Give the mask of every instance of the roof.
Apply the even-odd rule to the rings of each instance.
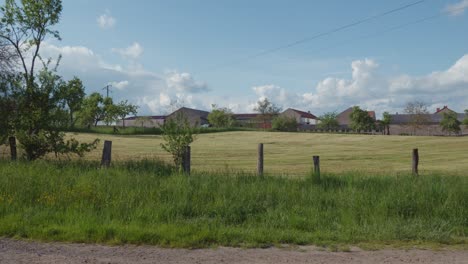
[[[148,117],[152,119],[153,120],[161,120],[161,119],[163,120],[167,117],[165,116],[134,116],[132,117],[128,117],[124,119],[127,120],[136,120],[137,118],[144,117]]]
[[[290,108],[285,111],[290,110],[291,110],[299,114],[301,117],[306,118],[313,119],[317,119],[317,117],[309,112],[306,112],[295,109]]]
[[[391,124],[406,124],[411,123],[412,119],[418,115],[410,114],[393,114],[395,115],[390,115],[391,117]],[[434,114],[423,114],[419,115],[423,121],[425,119],[429,122],[426,122],[432,124],[436,124],[440,123],[444,116],[436,113]],[[462,122],[465,118],[465,114],[461,113],[457,113],[457,119]]]
[[[193,112],[202,117],[206,117],[205,118],[209,115],[209,112],[202,110],[194,109],[186,107],[182,107],[180,108],[169,115],[167,117],[171,116],[180,111],[189,111]]]
[[[437,108],[436,112],[434,113],[437,114],[442,112],[446,112],[444,111],[446,110],[453,112],[456,112],[448,108],[448,106],[444,106],[443,108]]]

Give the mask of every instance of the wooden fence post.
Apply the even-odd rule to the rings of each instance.
[[[416,148],[417,149],[413,149],[412,156],[412,172],[415,176],[419,175],[418,173],[419,157],[418,149]]]
[[[102,155],[101,166],[108,167],[110,166],[111,160],[112,145],[112,141],[107,141],[107,139],[104,143],[103,153]]]
[[[260,143],[258,146],[258,154],[257,169],[257,173],[259,176],[263,176],[264,168],[264,160],[263,143]]]
[[[13,161],[17,160],[17,153],[16,138],[14,137],[9,137],[9,141],[11,156],[11,160]]]
[[[187,146],[185,150],[182,162],[183,171],[188,175],[190,175],[191,167],[191,147],[189,146]]]
[[[318,156],[313,156],[314,172],[314,178],[318,180],[320,180],[320,157]]]

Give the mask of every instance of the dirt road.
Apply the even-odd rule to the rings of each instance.
[[[362,263],[433,263],[456,264],[468,263],[468,250],[453,251],[445,250],[440,251],[418,250],[392,250],[366,251],[354,249],[349,252],[329,252],[313,247],[303,247],[291,249],[281,249],[277,248],[259,249],[222,248],[212,249],[191,250],[181,249],[163,249],[151,246],[109,246],[82,244],[48,243],[28,242],[9,239],[0,239],[0,263],[25,263],[29,264],[42,263],[58,263],[62,264],[89,263],[180,263],[305,263],[343,263],[347,264]]]

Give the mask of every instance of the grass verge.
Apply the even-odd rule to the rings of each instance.
[[[39,240],[120,244],[126,243],[159,245],[165,247],[183,247],[194,248],[216,246],[251,246],[258,247],[283,244],[345,245],[372,244],[419,244],[466,245],[468,241],[468,177],[428,175],[417,178],[406,175],[397,176],[348,174],[336,175],[324,175],[319,184],[308,178],[291,178],[268,176],[262,178],[240,173],[195,173],[189,177],[175,173],[165,163],[148,161],[120,163],[107,170],[97,169],[97,164],[87,162],[61,163],[55,162],[13,163],[2,161],[0,165],[0,236],[35,239]]]

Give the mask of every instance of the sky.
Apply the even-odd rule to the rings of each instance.
[[[208,110],[215,104],[219,107],[227,107],[238,113],[252,112],[257,101],[266,98],[285,109],[289,107],[311,112],[318,116],[326,112],[340,112],[351,106],[357,105],[364,109],[376,111],[379,116],[385,111],[392,113],[401,112],[407,102],[417,100],[426,102],[431,110],[446,105],[459,113],[468,108],[468,0],[356,0],[352,1],[334,0],[281,1],[277,0],[144,0],[137,1],[115,0],[64,0],[61,21],[56,27],[60,32],[62,40],[47,39],[41,50],[41,56],[53,58],[62,55],[59,72],[67,80],[75,76],[83,80],[87,93],[104,92],[102,88],[111,83],[113,100],[127,100],[140,106],[139,115],[169,113],[174,107],[183,106]],[[371,17],[361,23],[335,31],[339,28]],[[387,11],[410,5],[403,9],[383,15]],[[309,39],[294,45],[288,45],[304,39]],[[319,33],[329,33],[315,38]]]

